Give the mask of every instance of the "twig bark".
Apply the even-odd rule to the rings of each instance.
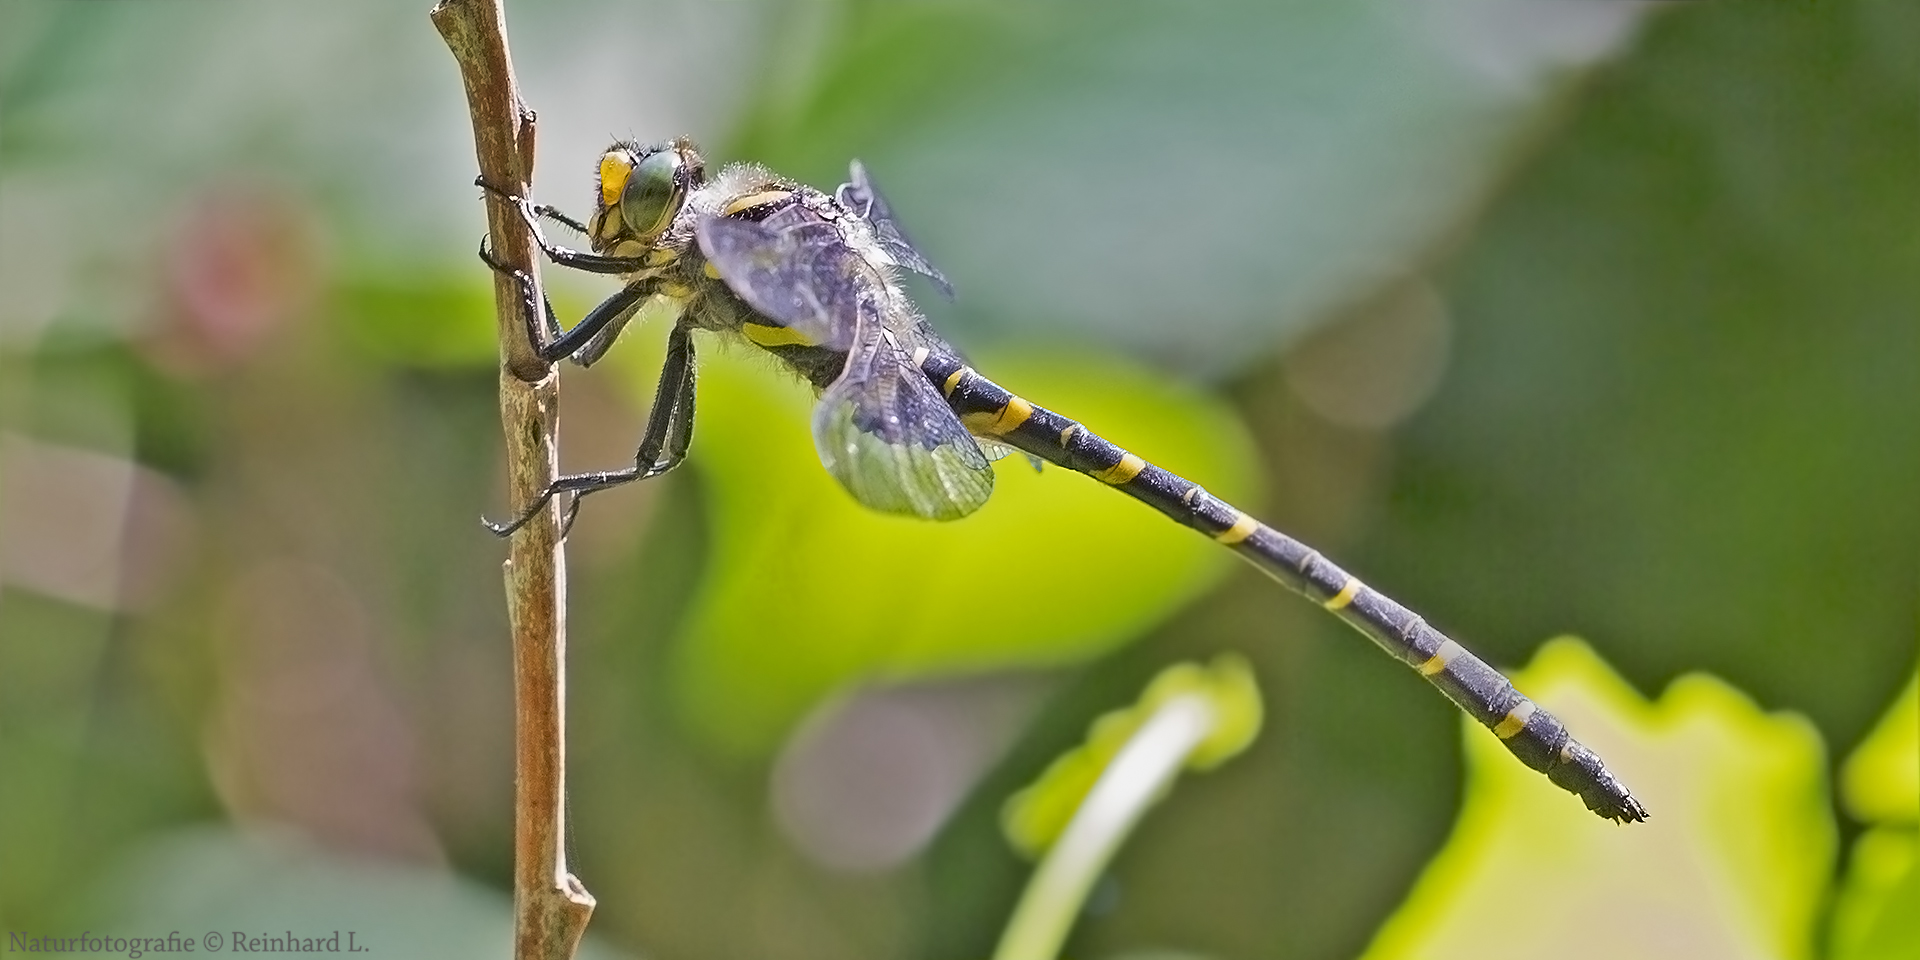
[[[513,646],[516,731],[516,773],[514,854],[515,960],[568,960],[574,956],[596,901],[567,868],[565,856],[565,677],[565,570],[556,509],[550,508],[511,537],[505,577]],[[480,173],[487,181],[524,197],[529,192],[534,158],[534,115],[520,99],[513,77],[500,0],[442,0],[430,16],[458,62],[469,103]],[[500,403],[509,467],[509,501],[517,510],[546,487],[557,471],[557,374],[531,350],[523,320],[521,290],[508,278],[495,276],[495,290],[501,359]],[[536,303],[541,294],[533,241],[517,210],[490,192],[486,203],[494,256],[533,277]]]

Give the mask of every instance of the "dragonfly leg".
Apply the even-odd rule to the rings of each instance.
[[[586,225],[572,218],[557,208],[547,204],[532,204],[530,210],[539,218],[552,220],[568,227],[574,231],[583,235],[587,233]]]
[[[505,263],[492,255],[487,236],[483,234],[477,255],[489,268],[512,279],[520,292],[522,301],[521,307],[528,339],[543,359],[552,362],[557,358],[547,356],[546,345],[561,338],[562,332],[550,301],[543,296],[536,304],[532,279],[527,273]]]
[[[551,482],[515,520],[504,524],[482,519],[484,525],[497,536],[509,536],[539,514],[553,498],[563,493],[570,495],[561,534],[570,529],[581,499],[592,493],[663,474],[682,463],[691,440],[694,405],[694,354],[689,327],[678,324],[670,335],[654,403],[632,468],[560,476]]]
[[[526,198],[488,183],[484,178],[476,178],[476,185],[515,205],[532,233],[536,243],[547,257],[557,265],[598,274],[621,274],[637,272],[648,267],[643,257],[615,257],[580,251],[554,244],[546,239],[539,221],[544,217],[556,220],[584,234],[586,226],[547,205],[535,205]]]
[[[549,364],[572,356],[580,366],[589,366],[600,357],[611,344],[617,332],[652,292],[653,284],[648,278],[631,282],[598,305],[571,329],[562,332],[550,302],[542,297],[537,307],[531,277],[524,272],[503,263],[493,256],[484,236],[479,251],[479,258],[492,269],[513,279],[521,290],[523,314],[528,337],[537,354]]]

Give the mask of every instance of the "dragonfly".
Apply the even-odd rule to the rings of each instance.
[[[994,489],[992,459],[1010,449],[1081,474],[1142,502],[1233,551],[1286,587],[1316,602],[1410,667],[1500,740],[1518,760],[1581,799],[1590,811],[1618,823],[1644,821],[1648,811],[1596,754],[1489,664],[1412,612],[1314,550],[1184,479],[1103,438],[1079,422],[1024,399],[977,371],[934,331],[904,291],[904,274],[919,274],[949,298],[953,287],[908,238],[861,163],[851,162],[849,181],[828,194],[751,163],[732,163],[709,175],[704,157],[689,139],[614,142],[599,157],[592,213],[584,222],[483,182],[478,184],[515,205],[545,256],[558,266],[620,278],[621,288],[564,331],[525,273],[496,261],[483,239],[480,258],[518,283],[527,335],[543,360],[590,365],[603,356],[641,307],[657,302],[673,320],[657,390],[632,466],[556,477],[512,522],[487,524],[498,536],[510,535],[563,495],[569,524],[584,496],[664,474],[683,461],[691,440],[695,409],[695,330],[743,338],[780,360],[819,392],[810,427],[821,464],[855,499],[875,510],[946,522],[982,507]],[[544,234],[545,222],[559,223],[587,237],[590,251],[555,245]]]

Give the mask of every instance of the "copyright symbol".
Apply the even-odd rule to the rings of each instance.
[[[203,938],[203,943],[207,952],[220,952],[223,947],[223,939],[221,934],[217,932],[207,932]]]

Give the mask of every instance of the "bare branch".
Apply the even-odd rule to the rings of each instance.
[[[556,510],[550,509],[511,538],[505,578],[513,644],[516,723],[515,864],[515,960],[570,960],[574,955],[596,901],[569,871],[565,859],[564,621],[565,569]],[[430,15],[459,64],[468,99],[481,177],[522,197],[529,193],[534,155],[534,116],[521,100],[514,81],[499,0],[443,0]],[[523,320],[521,291],[511,279],[495,275],[495,290],[501,359],[500,402],[509,466],[510,501],[516,511],[544,490],[557,472],[557,375],[532,350]],[[536,303],[541,294],[531,234],[515,209],[489,192],[487,201],[491,246],[497,259],[532,276]]]

